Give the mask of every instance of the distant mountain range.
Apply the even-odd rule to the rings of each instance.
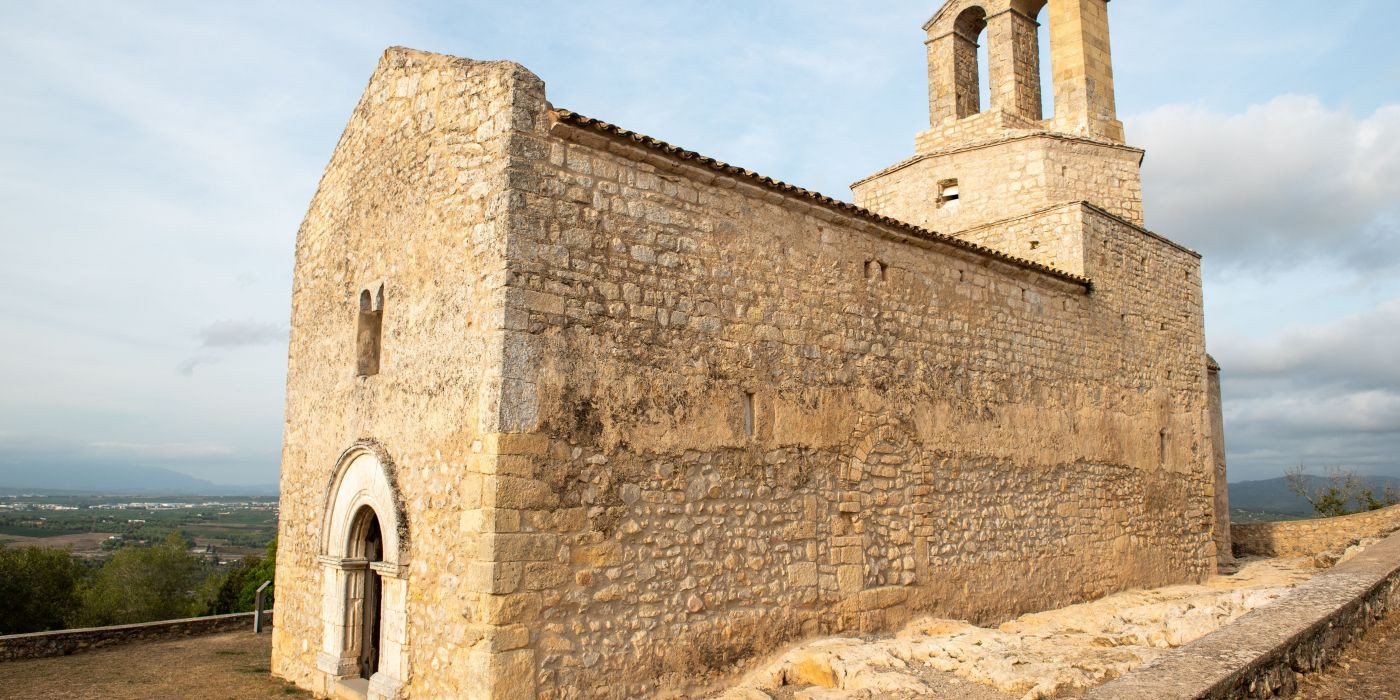
[[[240,486],[222,485],[164,468],[144,466],[74,463],[46,463],[42,467],[0,462],[0,492],[53,491],[86,493],[152,495],[203,495],[220,496],[243,495],[253,496],[276,495],[279,489],[276,484]]]
[[[1313,515],[1313,508],[1306,500],[1289,490],[1284,476],[1272,479],[1229,483],[1229,504],[1232,509]],[[1375,495],[1379,497],[1384,487],[1389,486],[1400,489],[1400,479],[1380,476],[1361,477],[1374,489]],[[1314,489],[1324,485],[1327,480],[1324,476],[1309,475],[1310,486]]]

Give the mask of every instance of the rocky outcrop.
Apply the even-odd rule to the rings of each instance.
[[[815,698],[913,698],[938,696],[931,684],[938,674],[950,674],[995,689],[1006,697],[1028,700],[1051,697],[1066,690],[1090,688],[1134,671],[1172,649],[1194,642],[1251,611],[1278,601],[1315,572],[1309,559],[1250,561],[1235,575],[1218,577],[1204,584],[1128,592],[1057,610],[1026,615],[992,629],[961,622],[926,618],[909,625],[893,637],[880,639],[827,638],[797,647],[748,675],[738,687],[718,697],[728,700],[755,697],[753,690],[776,696],[797,690]]]

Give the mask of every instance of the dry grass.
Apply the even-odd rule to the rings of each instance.
[[[154,698],[177,698],[189,700],[218,700],[311,697],[294,687],[269,676],[270,635],[238,632],[150,643],[138,643],[64,657],[0,663],[0,698],[147,700]]]
[[[1368,631],[1364,636],[1347,647],[1335,663],[1318,673],[1304,675],[1300,679],[1296,700],[1335,700],[1343,698],[1373,700],[1400,700],[1400,677],[1395,662],[1400,656],[1400,614],[1393,613]]]

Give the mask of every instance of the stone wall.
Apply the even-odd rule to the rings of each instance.
[[[1022,136],[1044,132],[1043,123],[999,110],[993,110],[975,114],[958,119],[943,121],[929,130],[917,134],[915,138],[915,154],[932,154],[948,150],[951,144],[960,146],[997,141],[1016,136]]]
[[[1232,524],[1230,528],[1235,555],[1286,556],[1305,556],[1345,547],[1360,539],[1386,535],[1400,529],[1400,505],[1341,517],[1288,521]]]
[[[1210,440],[1214,470],[1215,500],[1215,523],[1214,534],[1218,567],[1228,565],[1233,559],[1233,550],[1229,509],[1229,496],[1220,373],[1221,369],[1214,359],[1207,355],[1207,366],[1208,386],[1207,390]]]
[[[1004,140],[975,143],[915,157],[851,185],[857,204],[880,214],[953,235],[962,230],[1033,213],[1069,202],[1087,201],[1140,227],[1143,220],[1139,166],[1144,152],[1128,147],[1040,133]],[[939,203],[940,183],[957,180],[960,194],[957,202]],[[1024,257],[1024,249],[1012,253]]]
[[[681,684],[802,635],[889,628],[920,612],[988,622],[1129,588],[1200,579],[1214,570],[1212,477],[1208,436],[1198,257],[1099,210],[1083,208],[1084,265],[1094,291],[1064,279],[832,207],[733,174],[608,127],[566,118],[536,137],[513,182],[524,212],[512,230],[510,317],[522,316],[519,360],[505,370],[528,378],[539,444],[512,468],[512,507],[495,511],[509,550],[496,548],[496,606],[528,627],[540,698],[636,697]]]
[[[1085,273],[1084,204],[1075,202],[959,231],[955,234],[958,238],[1077,274]]]
[[[252,631],[255,612],[223,615],[94,628],[85,628],[0,636],[0,662],[69,655],[122,644],[158,641],[175,638],[239,631]],[[273,622],[273,611],[264,611],[264,627],[271,626]]]
[[[327,583],[326,512],[339,459],[353,444],[375,444],[392,468],[394,496],[404,515],[402,539],[407,543],[406,656],[406,693],[419,697],[482,697],[501,670],[491,666],[495,637],[481,627],[494,612],[474,599],[468,582],[481,572],[470,564],[491,559],[483,507],[494,502],[497,455],[514,447],[498,433],[514,419],[515,407],[502,399],[517,379],[502,374],[505,339],[506,228],[512,211],[507,165],[520,121],[541,116],[538,96],[522,114],[521,95],[543,95],[540,81],[514,63],[472,61],[402,49],[387,50],[336,148],[297,237],[283,452],[277,578],[279,625],[274,635],[273,672],[317,693],[328,693],[329,673],[318,665],[324,630],[345,620],[324,621],[324,597],[345,595]],[[366,284],[383,285],[382,352],[377,375],[360,377],[356,372],[356,295]],[[378,519],[388,528],[396,513],[382,512]]]
[[[1225,700],[1291,697],[1296,687],[1296,674],[1317,671],[1338,659],[1346,645],[1400,606],[1400,536],[1391,536],[1338,566],[1320,574],[1271,605],[1253,611],[1222,629],[1165,655],[1138,670],[1087,692],[1083,700]]]

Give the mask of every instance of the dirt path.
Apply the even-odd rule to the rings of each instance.
[[[269,675],[270,634],[254,635],[246,631],[159,642],[133,644],[63,657],[0,663],[0,698],[39,700],[60,699],[149,700],[153,698],[177,698],[191,700],[218,700],[311,697],[295,688]]]
[[[1400,670],[1396,665],[1396,659],[1400,658],[1400,613],[1393,613],[1343,651],[1342,656],[1331,666],[1321,672],[1302,676],[1295,700],[1336,700],[1344,698],[1364,698],[1368,700],[1400,700]]]

